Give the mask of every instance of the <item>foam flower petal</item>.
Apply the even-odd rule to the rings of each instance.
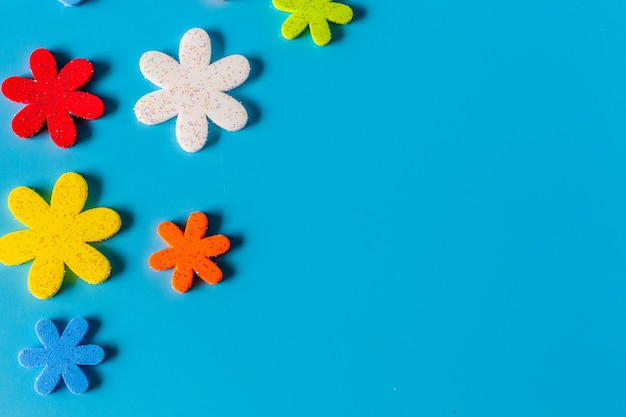
[[[303,13],[299,12],[295,12],[288,17],[283,24],[281,28],[282,35],[289,40],[295,39],[297,37],[306,29],[309,24],[308,16]]]
[[[159,224],[157,231],[160,237],[170,245],[173,246],[177,246],[184,241],[184,235],[182,231],[172,222],[167,221]]]
[[[45,108],[31,104],[29,104],[17,113],[12,120],[12,129],[17,136],[21,138],[29,138],[33,136],[42,129],[46,122],[47,116],[45,112]]]
[[[99,118],[103,115],[105,107],[103,101],[98,97],[90,93],[79,91],[71,93],[72,102],[68,102],[67,109],[71,115],[87,120],[93,120]]]
[[[89,386],[89,382],[84,373],[78,366],[74,364],[69,364],[62,372],[62,376],[69,390],[74,394],[82,394],[86,392]]]
[[[203,107],[207,117],[217,125],[223,129],[230,131],[237,131],[245,127],[248,119],[248,114],[242,104],[230,96],[217,91],[212,93],[211,98]]]
[[[347,24],[352,20],[353,16],[353,10],[348,6],[344,4],[331,2],[326,5],[325,10],[325,16],[328,21],[339,24]]]
[[[40,367],[45,366],[46,362],[46,358],[44,354],[45,349],[41,348],[27,348],[20,351],[18,357],[18,361],[21,366],[29,368],[34,367]]]
[[[39,255],[33,262],[28,275],[28,286],[31,293],[36,297],[42,299],[47,299],[55,295],[61,287],[65,273],[65,265],[61,259],[50,256],[43,256]]]
[[[211,45],[209,36],[203,29],[195,28],[186,32],[182,37],[179,48],[179,57],[181,66],[187,69],[204,70],[209,66],[211,57]]]
[[[241,85],[248,79],[250,72],[250,65],[248,59],[241,55],[235,54],[221,59],[210,65],[208,83],[213,89],[221,91],[228,91]]]
[[[47,365],[37,378],[35,384],[35,389],[38,394],[43,395],[47,395],[51,393],[55,390],[59,383],[61,379],[61,375],[55,367]]]
[[[8,206],[10,211],[14,217],[26,226],[30,228],[35,228],[39,227],[47,222],[50,209],[49,205],[33,190],[27,187],[20,186],[10,192],[8,199]]]
[[[30,79],[19,77],[8,77],[2,84],[2,93],[9,99],[19,103],[28,104],[32,96],[35,92],[36,87],[34,81]]]
[[[331,38],[331,34],[329,25],[326,19],[320,16],[312,19],[309,24],[310,31],[314,42],[319,46],[325,46],[330,42]]]
[[[70,61],[59,71],[58,78],[68,89],[75,90],[82,87],[90,81],[94,72],[93,65],[87,59],[78,58]]]
[[[36,247],[36,240],[37,238],[31,230],[24,230],[22,231],[12,232],[0,238],[0,262],[10,266],[19,265],[29,261],[35,258],[37,254]]]
[[[202,239],[206,235],[206,231],[208,226],[208,220],[207,216],[200,212],[193,212],[189,217],[185,228],[184,235],[184,240],[198,240]]]
[[[78,215],[77,221],[82,232],[82,241],[87,242],[98,242],[107,239],[115,234],[120,230],[122,223],[120,215],[112,209],[106,208],[94,208],[83,212]]]
[[[35,79],[46,81],[56,77],[57,73],[57,64],[55,59],[51,52],[45,49],[41,48],[32,52],[30,58],[30,63],[31,71]]]
[[[215,257],[223,254],[227,252],[230,248],[230,240],[226,236],[222,235],[215,235],[204,238],[200,243],[200,251],[208,257]]]
[[[57,112],[48,114],[47,121],[49,133],[54,143],[61,148],[67,148],[72,146],[76,141],[76,128],[70,114],[65,112]]]
[[[57,181],[53,189],[51,199],[51,207],[53,212],[58,215],[77,215],[84,207],[87,199],[88,191],[88,186],[86,181],[81,175],[74,173],[64,173]]]
[[[273,0],[272,2],[274,6],[275,7],[279,10],[287,12],[293,12],[297,10],[302,7],[304,1],[300,0]]]
[[[60,336],[58,330],[52,321],[43,319],[44,320],[40,320],[36,323],[35,330],[38,338],[42,344],[47,347],[56,349],[59,345],[60,341]]]
[[[172,90],[159,90],[148,94],[139,99],[134,108],[135,115],[140,122],[147,125],[153,125],[162,123],[176,116],[179,111],[179,104],[174,95]]]
[[[84,318],[80,317],[76,317],[71,320],[64,329],[59,341],[60,343],[68,345],[78,345],[82,340],[86,333],[88,329],[88,323]],[[58,333],[58,331],[52,322],[49,321],[55,329]],[[48,344],[42,341],[42,344],[46,345]],[[59,338],[57,332],[57,339]]]
[[[78,276],[85,281],[91,284],[98,284],[103,282],[110,277],[111,269],[111,265],[107,258],[90,245],[83,243],[63,253],[65,264]]]
[[[208,137],[208,122],[205,113],[200,108],[193,108],[190,110],[185,111],[181,110],[177,117],[176,126],[176,132],[177,140],[182,149],[191,153],[196,152],[204,147]]]
[[[149,263],[152,268],[156,270],[161,271],[166,270],[172,268],[176,265],[177,257],[176,251],[172,248],[167,248],[154,253],[149,257]]]
[[[102,362],[105,356],[104,350],[100,346],[96,345],[82,345],[76,347],[74,351],[73,357],[73,361],[78,365],[96,365]]]
[[[176,85],[179,74],[179,63],[170,56],[158,51],[150,51],[145,53],[144,53],[140,59],[140,69],[144,76],[151,82],[161,88],[170,88]]]
[[[69,7],[75,7],[80,5],[83,1],[84,0],[59,0],[64,6]]]
[[[172,277],[172,287],[178,292],[182,293],[188,291],[191,287],[193,283],[194,270],[190,267],[186,266],[177,265],[174,269]]]
[[[214,285],[222,281],[223,275],[222,271],[217,266],[214,262],[207,258],[199,258],[195,264],[194,268],[199,277],[210,285]]]

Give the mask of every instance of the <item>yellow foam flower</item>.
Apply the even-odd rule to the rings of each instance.
[[[28,277],[28,288],[35,297],[45,299],[54,296],[60,288],[64,278],[66,265],[80,278],[91,284],[100,284],[110,276],[111,266],[108,259],[87,242],[97,242],[108,238],[118,232],[121,226],[121,219],[118,213],[108,208],[95,208],[83,211],[88,195],[88,187],[84,177],[75,173],[65,173],[57,181],[52,192],[50,205],[32,189],[25,187],[18,187],[11,191],[8,198],[9,209],[14,217],[30,229],[10,233],[0,238],[0,262],[6,265],[18,265],[34,259]]]
[[[309,26],[312,38],[317,45],[322,46],[327,45],[331,39],[331,34],[328,22],[340,24],[347,24],[352,20],[353,12],[349,6],[329,0],[273,0],[273,5],[279,10],[292,13],[283,24],[281,30],[283,36],[287,39],[291,40],[298,36]]]

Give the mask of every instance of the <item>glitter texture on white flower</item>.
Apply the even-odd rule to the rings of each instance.
[[[139,99],[134,108],[137,119],[144,124],[152,125],[164,122],[176,116],[176,135],[178,143],[186,152],[195,152],[203,148],[208,138],[208,123],[207,118],[223,129],[230,131],[241,130],[247,123],[248,115],[242,104],[230,96],[224,93],[240,85],[247,80],[251,68],[248,61],[243,55],[230,55],[211,64],[211,45],[209,36],[203,29],[195,28],[185,33],[180,43],[179,52],[180,63],[162,52],[150,51],[143,54],[140,60],[140,70],[146,78],[161,89],[148,94]]]

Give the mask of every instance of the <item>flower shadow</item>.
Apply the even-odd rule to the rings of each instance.
[[[331,33],[332,41],[339,41],[344,38],[345,25],[338,24],[334,24],[329,22]],[[358,5],[349,5],[353,12],[353,17],[350,23],[358,22],[359,21],[366,17],[366,10],[362,7]]]
[[[226,235],[230,241],[230,247],[229,251],[214,260],[223,272],[223,282],[233,277],[237,270],[225,259],[231,251],[240,247],[244,244],[244,240],[243,235],[227,233]],[[209,221],[208,235],[224,233],[221,231],[223,220],[223,215],[219,213],[210,213],[206,210],[203,212],[206,214]]]
[[[92,246],[104,256],[107,258],[111,265],[111,273],[107,280],[107,282],[122,274],[125,268],[125,261],[118,253],[104,246],[101,242],[89,243],[87,244]],[[79,280],[79,278],[66,264],[65,269],[65,274],[59,292],[62,292],[75,285]]]
[[[106,207],[100,201],[102,190],[102,181],[96,175],[80,173],[87,182],[88,186],[88,197],[85,206],[85,210],[98,207]],[[125,231],[132,226],[133,220],[133,216],[131,211],[124,208],[120,209],[112,207],[120,216],[122,221],[122,225],[119,234]]]
[[[247,127],[253,126],[260,121],[262,113],[260,107],[254,102],[247,98],[245,99],[237,99],[242,103],[246,109],[248,113],[248,118]],[[253,56],[248,58],[250,65],[250,74],[248,78],[247,82],[253,82],[260,77],[264,70],[264,65],[263,61],[259,58]]]
[[[108,259],[111,265],[111,274],[107,281],[115,278],[123,273],[126,265],[124,258],[117,252],[105,246],[101,243],[91,243],[92,246],[100,252]]]
[[[208,132],[207,141],[205,144],[203,149],[215,144],[218,142],[221,136],[221,130],[223,130],[209,119],[208,124]]]
[[[254,81],[261,76],[264,70],[264,65],[263,61],[259,58],[255,56],[247,57],[250,64],[250,74],[248,78],[247,82],[251,82]]]
[[[100,178],[92,174],[78,173],[84,178],[88,185],[88,191],[87,200],[85,204],[85,210],[92,208],[98,207],[102,192],[102,182]]]
[[[111,65],[103,60],[96,58],[90,60],[94,68],[94,74],[92,80],[89,82],[94,84],[93,94],[95,94],[102,99],[105,105],[105,110],[104,117],[117,111],[118,107],[118,101],[108,96],[98,92],[97,85],[110,71]]]
[[[73,286],[77,283],[79,279],[77,275],[73,273],[69,267],[65,266],[65,273],[62,284],[59,290],[59,293],[61,293],[69,288]]]
[[[111,264],[111,275],[108,280],[124,272],[125,264],[124,258],[115,251],[109,248],[106,241],[100,242],[92,242],[88,243],[104,255],[108,259]],[[98,207],[106,207],[106,205],[101,204],[100,200],[102,192],[102,183],[100,179],[94,175],[90,174],[81,174],[88,183],[88,194],[87,201],[85,205],[85,210]],[[110,207],[120,215],[122,224],[119,232],[112,237],[112,238],[121,234],[133,226],[133,216],[130,210]],[[65,276],[68,277],[71,284],[76,281],[76,277],[72,272]]]
[[[261,117],[261,111],[259,106],[254,102],[248,99],[237,99],[241,102],[248,113],[248,121],[245,127],[250,127],[258,123]]]
[[[211,47],[211,58],[210,62],[212,63],[224,57],[225,49],[225,43],[223,35],[220,33],[215,31],[204,29],[208,35],[210,39]]]
[[[94,317],[88,317],[85,318],[89,324],[88,330],[81,343],[86,345],[91,344],[96,344],[102,348],[105,354],[102,364],[109,363],[116,358],[118,354],[118,350],[116,347],[109,345],[104,345],[95,341],[94,340],[95,336],[100,328],[102,323],[101,319]],[[97,373],[94,366],[80,366],[89,381],[89,390],[93,390],[97,388],[102,384],[102,380],[98,372]]]
[[[358,5],[351,5],[350,7],[352,8],[353,12],[353,17],[352,22],[358,21],[366,17],[366,11],[362,6]]]

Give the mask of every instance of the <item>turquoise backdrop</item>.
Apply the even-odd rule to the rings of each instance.
[[[39,46],[52,50],[62,66],[74,57],[88,58],[95,64],[95,77],[84,89],[103,97],[108,110],[100,120],[78,123],[79,141],[70,149],[56,148],[45,131],[30,140],[19,140],[10,129],[11,118],[22,106],[0,97],[0,235],[24,228],[9,212],[5,201],[11,189],[24,184],[47,196],[59,175],[70,170],[86,176],[90,187],[89,207],[108,206],[122,213],[123,231],[97,247],[113,261],[113,275],[96,287],[70,276],[56,297],[42,302],[27,292],[28,265],[0,268],[0,416],[39,416],[392,417],[557,417],[626,415],[626,163],[626,2],[614,0],[410,1],[345,0],[356,10],[354,22],[334,28],[331,45],[317,48],[308,34],[290,42],[281,37],[280,26],[288,14],[275,10],[269,0],[232,0],[221,3],[204,0],[87,0],[77,8],[66,8],[56,0],[4,0],[0,6],[0,78],[29,75],[28,56]],[[240,53],[251,59],[252,76],[232,93],[250,112],[249,126],[234,134],[211,127],[210,144],[196,154],[187,154],[176,144],[174,121],[150,127],[137,123],[132,109],[138,98],[156,89],[139,71],[139,56],[151,49],[177,56],[180,37],[194,26],[207,30],[213,41],[213,59]],[[76,316],[87,317],[92,327],[86,341],[105,347],[106,361],[90,369],[91,390],[77,397],[63,386],[45,398],[32,389],[39,370],[20,368],[16,356],[22,348],[39,346],[33,325],[44,317],[63,325]],[[214,287],[197,280],[190,292],[180,295],[170,287],[171,272],[152,272],[146,259],[165,245],[155,232],[161,220],[184,222],[191,211],[202,211],[210,217],[210,232],[231,236],[233,249],[217,260],[227,279]]]

